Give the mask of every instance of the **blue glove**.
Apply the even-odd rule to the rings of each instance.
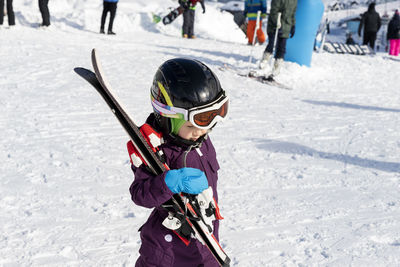
[[[208,181],[205,175],[201,170],[193,168],[180,168],[182,169],[169,170],[166,175],[165,180],[166,184],[170,190],[174,193],[178,193],[183,192],[191,194],[198,194],[208,188]]]

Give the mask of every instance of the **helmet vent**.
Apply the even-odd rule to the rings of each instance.
[[[172,72],[172,73],[175,77],[175,79],[179,82],[187,83],[190,82],[190,79],[185,70],[180,64],[175,61],[171,60],[167,62],[168,66],[171,68]]]

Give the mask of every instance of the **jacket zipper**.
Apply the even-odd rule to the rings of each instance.
[[[183,166],[186,167],[186,161],[188,153],[190,152],[193,147],[193,145],[189,146],[189,147],[184,153],[183,162]]]

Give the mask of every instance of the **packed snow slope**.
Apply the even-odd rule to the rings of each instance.
[[[155,71],[165,60],[176,57],[187,57],[201,60],[213,69],[231,98],[229,117],[217,126],[210,135],[217,150],[221,168],[219,174],[220,209],[224,218],[220,230],[221,244],[231,258],[233,266],[400,266],[400,61],[381,52],[371,56],[360,56],[314,53],[311,68],[286,62],[278,80],[294,89],[289,91],[262,84],[219,68],[226,63],[243,71],[258,64],[254,58],[249,66],[249,55],[260,57],[265,46],[248,47],[241,31],[235,27],[230,14],[219,12],[217,3],[206,2],[207,13],[197,12],[195,29],[198,39],[190,40],[180,38],[181,18],[169,26],[151,24],[151,12],[164,12],[178,3],[168,0],[152,0],[120,1],[115,22],[116,37],[98,34],[102,5],[101,1],[77,0],[50,1],[52,26],[48,29],[36,28],[41,21],[36,0],[14,1],[17,25],[10,29],[3,26],[0,30],[0,256],[0,266],[134,266],[140,245],[138,229],[145,222],[150,210],[136,206],[131,202],[128,189],[133,179],[126,148],[127,135],[96,91],[72,71],[77,66],[91,68],[90,52],[93,47],[97,49],[108,79],[136,122],[141,125],[151,111],[149,90]]]

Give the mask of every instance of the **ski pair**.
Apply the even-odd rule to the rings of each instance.
[[[128,134],[136,151],[139,153],[144,164],[156,175],[161,174],[168,170],[168,166],[161,161],[141,132],[139,127],[133,121],[112,92],[111,87],[105,79],[103,75],[102,69],[97,57],[95,49],[93,49],[91,55],[92,63],[95,73],[87,69],[78,67],[73,70],[91,84],[103,98],[111,110]],[[195,237],[208,248],[217,261],[222,266],[229,266],[230,262],[230,258],[226,254],[208,226],[202,219],[198,208],[193,201],[194,197],[186,198],[186,196],[179,194],[174,194],[172,198],[163,206],[167,207],[171,207],[171,211],[184,216],[180,218],[188,223],[184,224],[190,227],[190,232],[194,233]]]

